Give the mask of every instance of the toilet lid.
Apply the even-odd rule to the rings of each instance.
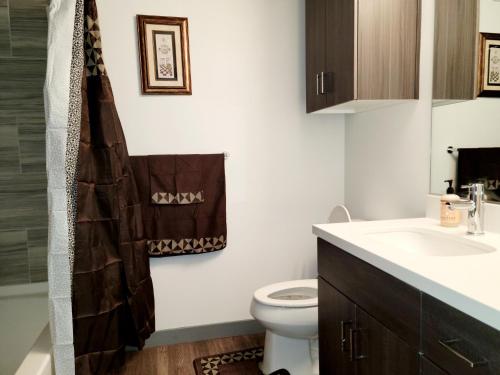
[[[254,298],[260,303],[271,306],[284,307],[313,307],[318,305],[318,286],[317,279],[307,279],[303,280],[297,280],[277,283],[266,286],[257,290],[254,294]]]
[[[341,223],[352,222],[351,217],[348,209],[343,205],[337,205],[332,211],[328,219],[329,224],[330,223]]]

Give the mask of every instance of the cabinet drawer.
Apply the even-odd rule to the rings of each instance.
[[[449,373],[455,375],[500,375],[500,332],[434,298],[424,294],[422,298],[422,348],[425,355]]]
[[[319,275],[362,308],[402,339],[413,348],[419,348],[420,322],[420,291],[410,286],[390,275],[353,256],[322,239],[318,239],[318,263]]]

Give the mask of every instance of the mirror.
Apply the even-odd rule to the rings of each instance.
[[[453,180],[453,185],[458,195],[465,196],[468,191],[459,187],[472,182],[484,182],[487,190],[487,200],[500,202],[500,0],[437,0],[435,11],[434,61],[433,104],[432,117],[431,194],[445,194],[448,184],[443,180]]]

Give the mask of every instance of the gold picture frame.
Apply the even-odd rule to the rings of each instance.
[[[500,97],[500,34],[484,33],[480,33],[480,45],[478,77],[478,96],[485,97]]]
[[[189,49],[188,19],[180,17],[168,17],[141,15],[137,15],[141,72],[141,84],[143,94],[192,95],[192,90]]]

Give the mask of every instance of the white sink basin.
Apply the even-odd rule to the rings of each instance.
[[[366,233],[364,235],[373,240],[396,249],[410,253],[431,256],[456,256],[479,255],[495,252],[497,248],[469,239],[426,229],[416,228],[408,228],[404,229],[400,229]]]

